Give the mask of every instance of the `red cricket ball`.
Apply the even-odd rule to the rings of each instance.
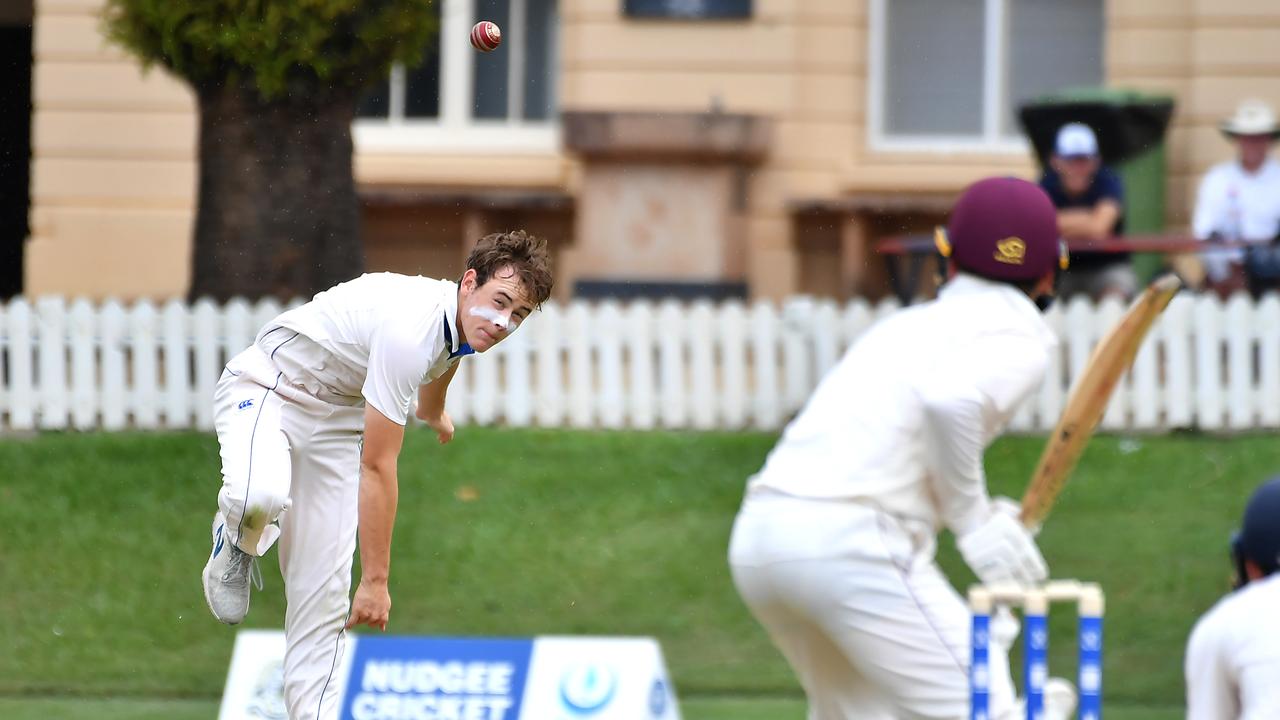
[[[501,44],[501,31],[495,23],[488,21],[480,21],[473,26],[470,35],[470,42],[475,49],[482,52],[491,52]]]

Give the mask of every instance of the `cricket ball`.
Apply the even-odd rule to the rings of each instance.
[[[475,49],[482,52],[490,52],[496,49],[501,43],[501,31],[495,23],[488,21],[480,21],[473,26],[470,35],[470,42]]]

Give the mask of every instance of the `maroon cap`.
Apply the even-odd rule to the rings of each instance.
[[[943,255],[953,258],[958,268],[983,277],[999,280],[1033,280],[1060,266],[1065,267],[1065,252],[1059,236],[1056,210],[1049,196],[1036,184],[1012,177],[995,177],[978,181],[967,188],[954,206],[949,220],[947,238],[939,241]]]

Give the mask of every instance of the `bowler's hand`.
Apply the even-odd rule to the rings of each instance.
[[[442,410],[438,417],[424,419],[425,424],[437,433],[438,440],[442,444],[448,443],[452,438],[454,434],[454,425],[448,413]]]
[[[361,625],[365,625],[385,631],[388,622],[391,603],[388,587],[385,582],[368,582],[362,579],[358,587],[352,603],[351,610],[346,626],[347,629]]]

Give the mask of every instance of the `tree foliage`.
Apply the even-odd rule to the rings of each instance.
[[[309,94],[330,91],[358,93],[362,87],[385,78],[392,63],[416,64],[435,30],[432,9],[435,0],[107,0],[105,21],[108,35],[147,63],[161,65],[199,89],[228,82],[251,84],[265,101],[295,93]]]

